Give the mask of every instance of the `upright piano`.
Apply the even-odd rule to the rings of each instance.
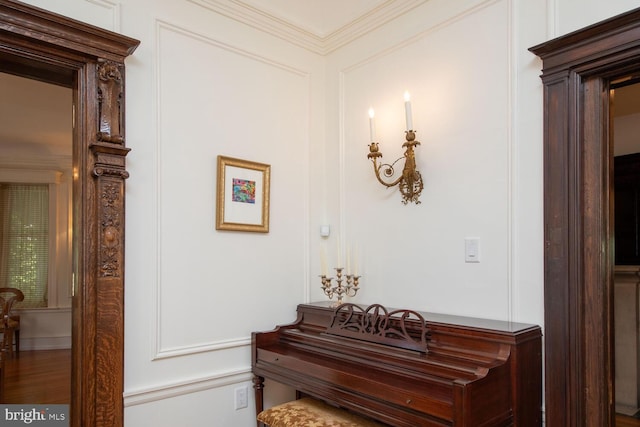
[[[278,326],[273,331],[252,333],[252,364],[257,413],[263,410],[264,378],[293,387],[299,395],[309,396],[395,427],[443,426],[468,427],[490,427],[506,426],[529,427],[542,426],[542,381],[541,330],[537,325],[401,310],[388,309],[378,304],[369,305],[344,304],[335,308],[328,302],[301,304],[297,307],[297,320],[291,324]]]

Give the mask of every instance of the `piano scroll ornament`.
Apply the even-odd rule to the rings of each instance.
[[[379,304],[373,304],[364,309],[356,304],[346,303],[336,308],[333,313],[330,324],[326,331],[329,334],[352,338],[360,340],[393,346],[428,353],[427,342],[430,336],[430,332],[422,315],[415,311],[404,309],[389,312],[385,307]]]

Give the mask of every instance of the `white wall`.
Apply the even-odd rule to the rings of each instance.
[[[529,5],[504,1],[481,1],[451,2],[431,0],[395,23],[365,37],[329,57],[329,75],[335,79],[335,102],[341,109],[341,120],[328,126],[336,133],[340,146],[336,149],[335,162],[343,162],[344,175],[339,184],[345,241],[363,247],[364,275],[360,300],[431,311],[506,319],[520,318],[536,324],[542,321],[540,212],[522,216],[518,212],[528,204],[541,208],[541,129],[524,129],[534,114],[540,117],[542,101],[539,91],[539,64],[525,48],[545,37],[544,31],[530,31],[520,43],[521,17],[544,23],[545,15]],[[377,133],[384,159],[389,163],[401,156],[405,125],[402,94],[406,90],[411,91],[414,127],[422,144],[417,149],[417,163],[425,184],[420,205],[403,205],[397,190],[387,190],[375,180],[371,166],[366,157],[369,131],[366,113],[370,104],[376,109]],[[464,237],[481,238],[481,263],[464,263]],[[520,249],[528,252],[535,276],[522,283],[517,264]],[[516,238],[521,226],[519,220],[527,221],[526,229],[536,226],[539,234],[521,249]],[[519,182],[522,169],[540,180]],[[529,198],[520,198],[520,186],[531,186]],[[529,301],[524,313],[517,313],[523,296]],[[521,155],[527,155],[527,165],[520,165]],[[527,82],[518,80],[516,72],[527,77]],[[533,95],[522,98],[525,90]]]
[[[195,2],[138,0],[108,1],[68,0],[55,3],[32,0],[34,4],[140,39],[142,43],[127,63],[127,145],[133,150],[128,157],[126,266],[125,425],[253,426],[253,401],[246,410],[233,410],[233,389],[250,384],[249,333],[292,321],[297,302],[324,299],[319,288],[319,255],[322,244],[332,253],[340,240],[342,247],[358,244],[364,277],[359,301],[425,310],[539,323],[543,322],[542,203],[542,86],[539,78],[541,62],[526,49],[548,39],[634,7],[629,0],[597,1],[432,0],[324,58],[222,15]],[[270,233],[258,234],[214,231],[215,163],[218,154],[272,164]],[[367,156],[369,105],[376,107],[379,140],[386,160],[399,158],[404,128],[402,97],[404,90],[412,92],[414,121],[421,143],[416,155],[425,183],[420,205],[402,206],[397,190],[385,190],[374,178]],[[481,263],[465,265],[462,252],[465,236],[481,237]],[[325,241],[319,237],[318,227],[329,223],[333,234]]]
[[[614,133],[615,137],[615,155],[624,155],[637,153],[639,148],[639,144],[637,136],[640,131],[640,114],[631,114],[621,117],[617,117],[615,121]]]

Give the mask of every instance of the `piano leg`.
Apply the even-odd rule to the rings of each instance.
[[[263,396],[264,382],[264,378],[256,375],[254,375],[253,380],[253,385],[255,393],[255,398],[256,416],[263,411]],[[257,421],[257,427],[262,427],[263,425],[261,422]]]

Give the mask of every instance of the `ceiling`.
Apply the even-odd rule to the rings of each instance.
[[[366,18],[377,8],[389,3],[401,3],[397,0],[390,1],[386,0],[242,0],[238,3],[261,10],[274,17],[287,22],[300,29],[314,34],[320,38],[325,38],[344,27],[348,26],[355,21]]]

